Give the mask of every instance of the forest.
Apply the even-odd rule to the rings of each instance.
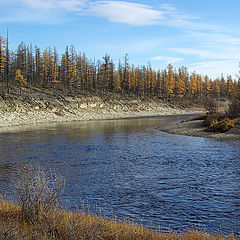
[[[135,96],[143,98],[148,97],[156,97],[164,99],[173,99],[197,101],[210,98],[218,99],[221,98],[239,98],[240,94],[240,77],[228,75],[225,79],[224,75],[215,79],[211,79],[206,75],[202,76],[193,72],[190,73],[186,67],[174,68],[171,63],[165,69],[159,70],[153,69],[151,65],[135,66],[129,63],[128,53],[124,56],[123,60],[115,64],[107,53],[101,60],[94,60],[88,59],[85,53],[77,52],[74,46],[67,46],[63,54],[59,54],[55,48],[48,47],[42,51],[39,47],[20,43],[15,51],[9,49],[9,39],[0,36],[0,86],[3,91],[10,92],[21,92],[26,87],[32,86],[42,88],[63,89],[68,91],[68,94],[82,94],[86,93],[95,94],[101,93],[105,94],[109,92],[122,94],[123,95]]]

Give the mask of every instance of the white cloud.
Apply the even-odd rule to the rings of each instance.
[[[221,29],[217,26],[200,22],[196,22],[195,20],[200,18],[198,17],[178,12],[177,8],[173,5],[165,4],[160,5],[159,9],[155,9],[151,6],[146,4],[133,3],[125,1],[95,1],[93,2],[89,2],[89,6],[81,12],[82,14],[105,18],[112,22],[123,23],[131,25],[141,26],[152,25],[162,25],[188,29],[193,30],[193,29],[206,30],[218,30]]]
[[[170,57],[164,56],[154,56],[156,57],[152,57],[151,60],[156,61],[162,61],[166,63],[167,64],[171,63],[173,64],[178,62],[184,60],[183,58]]]
[[[188,65],[189,70],[193,72],[194,71],[195,71],[199,74],[205,74],[213,78],[216,78],[221,76],[222,73],[225,77],[226,76],[230,74],[235,78],[239,71],[239,62],[236,60],[227,60],[225,61],[213,61],[199,62],[192,64]]]
[[[112,22],[123,23],[133,25],[153,25],[159,23],[164,17],[164,13],[161,11],[153,9],[152,7],[147,5],[122,1],[97,1],[90,4],[88,8],[83,12],[85,15],[89,15],[93,16],[106,18]]]

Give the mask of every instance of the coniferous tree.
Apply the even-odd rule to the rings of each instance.
[[[174,99],[179,98],[188,100],[194,100],[211,97],[216,98],[225,97],[230,98],[239,96],[240,86],[239,79],[235,80],[230,76],[225,79],[222,75],[220,79],[210,80],[208,76],[203,77],[195,73],[190,74],[186,67],[181,67],[176,71],[170,63],[165,70],[154,70],[150,64],[136,67],[129,64],[128,54],[125,55],[123,61],[116,66],[107,53],[101,60],[91,62],[85,54],[77,53],[76,49],[72,46],[66,48],[65,52],[60,56],[55,49],[48,48],[42,51],[36,46],[33,52],[32,46],[21,43],[15,52],[9,50],[8,39],[0,38],[0,80],[1,84],[8,92],[15,84],[20,88],[24,85],[45,88],[51,87],[55,89],[57,85],[59,89],[67,89],[73,93],[88,92],[107,93],[108,91],[137,96],[143,97],[157,97]]]
[[[4,74],[6,62],[6,41],[1,35],[0,38],[0,81],[4,82]]]
[[[169,97],[173,97],[174,93],[175,83],[175,79],[173,71],[173,67],[170,63],[167,68],[167,74],[165,79],[166,91],[166,95],[167,99]]]
[[[19,68],[16,72],[15,77],[15,79],[14,79],[17,84],[17,86],[20,92],[21,95],[22,91],[23,90],[24,90],[27,83],[27,81],[25,80],[23,75],[22,74],[20,69]]]

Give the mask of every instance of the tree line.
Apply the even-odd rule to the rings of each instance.
[[[87,58],[85,53],[81,53],[77,52],[74,46],[67,46],[63,54],[59,54],[55,48],[47,48],[41,52],[40,47],[20,43],[16,51],[10,50],[9,47],[8,38],[4,38],[0,35],[0,86],[8,92],[17,89],[23,89],[27,86],[34,86],[42,88],[63,89],[69,90],[69,93],[100,93],[115,92],[124,95],[129,95],[143,97],[159,97],[167,99],[172,99],[176,98],[183,99],[195,99],[212,97],[217,98],[225,97],[230,98],[240,97],[240,80],[228,75],[225,79],[223,75],[219,78],[212,80],[207,75],[203,76],[195,73],[190,73],[186,67],[176,69],[170,64],[164,69],[154,70],[150,64],[146,65],[138,66],[131,65],[128,58],[128,54],[125,55],[123,61],[119,60],[118,65],[114,63],[110,56],[107,53],[101,60],[93,61]]]

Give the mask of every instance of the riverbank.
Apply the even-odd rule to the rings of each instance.
[[[36,88],[32,88],[30,89],[26,89],[21,95],[11,94],[5,94],[4,96],[0,96],[0,127],[5,127],[21,125],[56,122],[64,122],[88,120],[113,119],[139,117],[190,114],[203,111],[203,109],[196,107],[185,107],[165,102],[160,99],[147,99],[143,100],[138,98],[122,97],[119,95],[110,96],[82,95],[68,96],[47,90],[40,90]]]
[[[190,121],[173,124],[160,127],[159,130],[172,134],[183,135],[199,137],[208,138],[212,138],[217,140],[232,141],[240,141],[240,126],[233,128],[227,132],[223,133],[213,132],[207,132],[203,130],[205,129],[202,124],[204,120],[196,120],[194,121]]]
[[[17,205],[8,201],[0,201],[0,239],[23,239],[27,240],[34,239],[67,239],[71,240],[80,239],[84,240],[93,239],[104,239],[113,240],[117,239],[126,240],[159,240],[168,239],[191,240],[205,239],[206,240],[222,240],[229,239],[233,240],[238,239],[233,236],[225,236],[218,234],[210,234],[203,232],[193,231],[178,233],[173,233],[169,231],[168,233],[162,233],[159,231],[148,229],[128,221],[124,221],[120,222],[115,219],[111,221],[104,218],[88,215],[78,212],[70,212],[57,210],[46,214],[42,213],[39,219],[39,222],[35,222],[34,224],[23,221],[21,215],[21,208]]]

